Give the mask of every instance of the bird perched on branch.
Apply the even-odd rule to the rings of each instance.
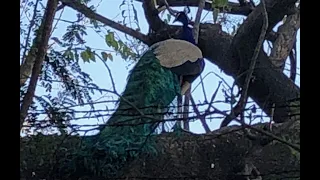
[[[181,66],[176,66],[171,69],[172,71],[181,76],[182,76],[182,94],[184,94],[190,86],[190,85],[202,72],[205,66],[205,63],[203,57],[199,58],[195,61],[187,61]],[[190,21],[187,15],[186,16],[186,11],[184,11],[176,13],[176,17],[174,21],[175,22],[180,22],[183,24],[182,28],[182,32],[180,35],[179,39],[187,41],[191,43],[196,46],[196,43],[193,34],[193,29],[189,27]],[[186,10],[188,11],[189,10],[190,12],[190,9]]]
[[[142,145],[146,146],[146,140],[156,127],[160,120],[166,112],[167,107],[175,98],[179,94],[183,95],[186,91],[185,86],[189,85],[200,75],[204,68],[204,62],[201,50],[195,44],[191,28],[188,27],[189,20],[185,12],[180,12],[176,14],[175,21],[183,23],[181,35],[179,39],[170,39],[153,44],[142,56],[134,67],[129,73],[126,87],[119,101],[117,110],[108,121],[105,128],[100,132],[98,141],[96,145],[102,147],[108,147],[108,150],[120,152],[134,152],[139,150]],[[182,83],[179,81],[182,76]]]

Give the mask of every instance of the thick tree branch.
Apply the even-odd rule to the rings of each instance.
[[[270,56],[270,58],[273,64],[278,68],[283,71],[283,70],[285,66],[285,62],[291,51],[293,47],[296,42],[296,36],[297,32],[300,27],[300,12],[299,10],[296,14],[290,15],[286,18],[285,22],[278,29],[277,35],[278,33],[278,35],[274,43],[273,42],[273,47]]]
[[[44,179],[48,177],[48,173],[55,163],[57,168],[55,172],[61,173],[52,173],[51,179],[89,179],[93,180],[110,179],[156,179],[197,179],[213,179],[217,180],[228,179],[249,179],[249,176],[236,176],[243,168],[244,160],[248,160],[252,162],[259,171],[264,180],[284,179],[300,177],[300,160],[295,157],[292,150],[285,144],[276,142],[268,144],[263,147],[258,143],[251,141],[243,132],[243,128],[238,126],[232,126],[227,128],[223,128],[206,134],[195,134],[185,133],[181,136],[177,136],[176,133],[165,133],[154,137],[157,144],[158,156],[151,156],[146,153],[142,154],[133,161],[129,162],[116,177],[103,173],[96,174],[96,170],[107,168],[104,164],[88,161],[88,166],[84,165],[84,158],[80,154],[86,157],[83,150],[79,151],[79,147],[82,147],[84,141],[88,142],[97,137],[89,136],[85,137],[71,136],[61,144],[62,140],[66,137],[60,136],[45,136],[41,142],[46,143],[46,146],[39,146],[39,138],[25,137],[21,139],[21,158],[20,162],[22,167],[21,177],[25,179],[30,179],[34,178],[34,171],[37,179]],[[289,128],[285,128],[287,123],[275,125],[274,133],[279,137],[288,135],[289,140],[299,145],[300,139],[300,123],[296,122]],[[57,152],[58,161],[51,161],[52,149],[56,149],[56,147],[61,147]],[[256,132],[251,128],[254,135],[265,137],[264,131]],[[103,158],[109,154],[99,153],[93,160]],[[250,126],[261,130],[266,124]],[[47,166],[40,166],[44,161]],[[70,159],[72,160],[73,166],[70,166]],[[93,170],[92,171],[92,167],[97,167]]]
[[[240,6],[240,4],[238,3],[229,2],[228,4],[229,10],[226,10],[222,11],[222,9],[221,8],[221,12],[224,12],[231,14],[240,15],[244,15],[246,16],[252,12],[253,8],[248,5],[249,6]],[[199,5],[199,1],[195,0],[167,0],[168,4],[173,7],[186,6],[194,7],[198,7]],[[211,3],[207,2],[205,2],[204,9],[210,11],[212,11]],[[157,4],[161,6],[162,5],[162,0],[156,0]],[[143,2],[146,0],[135,0],[139,2]]]
[[[266,54],[261,51],[259,55],[259,60],[257,62],[257,66],[254,72],[255,82],[258,78],[260,82],[252,83],[249,91],[252,98],[259,103],[259,99],[263,99],[267,104],[268,109],[267,114],[270,114],[271,105],[275,103],[276,107],[274,117],[274,122],[281,122],[290,119],[289,115],[291,110],[289,102],[290,100],[295,99],[299,96],[299,88],[282,73],[280,74],[276,73],[276,68],[271,63],[266,56]],[[231,66],[235,66],[237,71],[231,73],[239,75],[248,69],[252,55],[254,52],[254,48],[259,38],[261,29],[263,24],[262,6],[260,4],[248,17],[240,27],[235,37],[233,38],[232,43],[227,55],[227,59],[234,59],[237,61]],[[270,32],[272,29],[295,5],[296,0],[269,0],[266,2],[269,22],[269,26],[267,32]],[[282,92],[285,88],[289,93],[285,95],[281,93],[275,95],[273,91],[278,91],[271,88],[281,88]],[[273,84],[273,86],[267,86],[264,90],[256,91],[261,88],[255,86],[259,84]],[[237,82],[242,88],[244,82],[244,78],[240,78]],[[277,77],[272,75],[278,74]],[[258,103],[261,108],[262,104]],[[282,94],[282,97],[278,96]],[[269,96],[269,99],[265,98]],[[268,62],[263,62],[267,60]]]
[[[256,65],[257,59],[264,41],[266,33],[268,26],[268,16],[266,10],[265,4],[265,0],[261,0],[262,12],[264,18],[263,19],[263,24],[261,32],[256,46],[254,50],[253,56],[251,59],[250,65],[248,71],[246,71],[246,75],[244,85],[242,86],[241,95],[239,101],[235,107],[231,110],[231,114],[226,117],[222,122],[220,127],[222,127],[226,126],[230,123],[232,119],[236,118],[240,113],[242,113],[245,108],[246,102],[247,104],[248,94],[247,96],[250,83],[252,80],[252,75],[254,71]],[[244,123],[244,122],[245,121],[241,122]]]
[[[27,115],[27,112],[32,102],[36,88],[36,86],[41,69],[43,61],[44,60],[50,35],[55,14],[58,2],[58,0],[52,0],[48,1],[44,19],[42,32],[38,32],[42,34],[42,40],[38,43],[37,50],[37,54],[35,58],[35,62],[33,67],[30,81],[27,92],[23,99],[22,106],[21,104],[20,119],[20,131],[22,127],[25,119]]]
[[[140,40],[144,43],[148,44],[149,41],[148,36],[145,35],[139,32],[120,24],[113,21],[97,13],[96,13],[84,5],[77,1],[71,0],[60,0],[62,3],[83,14],[87,17],[98,21],[104,24],[122,32],[127,34]]]

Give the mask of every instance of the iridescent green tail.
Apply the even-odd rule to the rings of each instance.
[[[147,139],[153,131],[165,113],[168,105],[173,101],[176,96],[180,91],[180,86],[178,77],[169,70],[161,66],[158,59],[155,56],[152,51],[147,51],[141,58],[129,75],[128,82],[125,90],[120,99],[118,108],[109,120],[106,127],[101,132],[99,136],[97,146],[115,154],[125,154],[129,153],[132,155],[144,148],[148,147]]]

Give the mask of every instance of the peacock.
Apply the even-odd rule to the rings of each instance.
[[[148,49],[141,57],[129,74],[126,87],[119,100],[117,109],[107,122],[106,127],[101,130],[95,143],[95,148],[107,150],[113,154],[120,157],[120,154],[128,154],[133,155],[138,152],[144,147],[148,147],[146,143],[148,138],[156,128],[160,120],[167,111],[168,105],[174,100],[177,95],[184,95],[190,85],[203,71],[205,65],[201,50],[197,46],[193,37],[192,29],[188,26],[189,20],[185,12],[179,12],[176,16],[174,22],[179,22],[183,23],[182,32],[179,39],[170,39],[159,42],[152,45]]]

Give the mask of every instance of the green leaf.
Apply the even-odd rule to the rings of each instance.
[[[95,62],[96,62],[95,56],[95,52],[91,52],[90,50],[89,56],[90,54],[90,59]]]
[[[109,46],[111,42],[114,41],[114,32],[109,32],[106,36],[106,42]]]
[[[70,50],[72,49],[68,49],[64,52],[63,56],[65,56],[67,60],[74,60],[74,55],[72,51]]]
[[[82,58],[84,62],[89,62],[90,56],[87,51],[87,50],[83,51],[82,51],[80,55],[81,55],[81,59]]]
[[[119,49],[120,49],[124,46],[126,45],[120,40],[118,41]]]
[[[111,53],[109,53],[101,52],[101,53],[103,60],[107,61],[109,58],[112,62],[113,61],[113,57]]]
[[[104,52],[101,52],[101,55],[104,61],[107,61],[108,57],[108,54]]]
[[[117,51],[119,50],[119,46],[117,42],[114,40],[111,42],[111,46]]]
[[[110,54],[109,52],[108,57],[111,61],[113,61],[113,57],[111,53]]]
[[[95,62],[96,61],[95,56],[95,52],[92,51],[91,48],[86,46],[86,50],[81,53],[81,56],[84,61],[85,62],[89,62],[91,60]]]
[[[227,6],[228,4],[228,0],[213,0],[212,7],[213,8],[222,8]]]
[[[220,12],[221,11],[217,8],[214,8],[213,11],[213,19],[214,23],[216,23],[218,18],[218,16]]]
[[[117,42],[114,37],[114,32],[110,32],[106,35],[105,40],[107,44],[107,45],[112,47],[117,51],[119,48],[119,46]]]

